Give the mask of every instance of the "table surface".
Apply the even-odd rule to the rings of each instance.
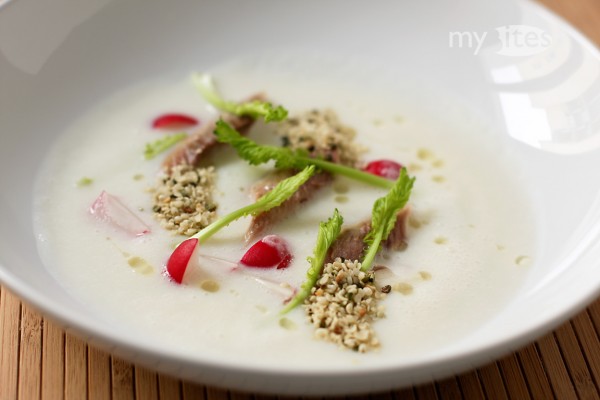
[[[23,303],[5,288],[0,288],[0,399],[154,399],[233,399],[272,398],[267,396],[238,393],[182,381],[130,363],[90,346],[76,337],[68,334]],[[559,328],[524,348],[497,361],[460,375],[418,386],[370,396],[370,398],[425,399],[497,398],[526,399],[551,399],[600,398],[600,298],[585,310]],[[597,44],[600,44],[600,0],[542,0],[540,1],[577,27]]]

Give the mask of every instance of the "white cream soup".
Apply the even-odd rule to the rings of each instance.
[[[166,112],[183,112],[207,121],[216,116],[186,79],[156,81],[118,93],[75,121],[51,150],[39,177],[35,210],[40,251],[50,270],[70,293],[110,324],[135,336],[141,342],[200,359],[254,365],[259,360],[264,367],[342,368],[410,362],[442,351],[452,344],[465,339],[501,311],[519,289],[534,253],[531,214],[517,175],[518,167],[484,126],[459,107],[441,97],[392,90],[363,79],[348,79],[350,68],[336,74],[326,68],[288,68],[290,61],[272,62],[235,62],[212,71],[225,98],[240,99],[260,90],[295,114],[311,108],[333,108],[344,122],[358,130],[357,141],[368,147],[364,160],[387,158],[403,163],[417,179],[410,203],[416,220],[409,226],[409,248],[378,261],[392,268],[395,276],[388,282],[396,287],[384,300],[387,317],[374,323],[382,348],[362,355],[316,339],[301,307],[281,318],[283,295],[257,282],[253,275],[230,271],[229,264],[211,260],[206,255],[236,262],[248,247],[242,239],[249,220],[241,220],[227,227],[201,247],[181,286],[162,276],[164,265],[175,244],[182,240],[164,231],[152,217],[152,198],[146,189],[154,184],[162,156],[147,162],[142,155],[145,144],[163,135],[150,127],[151,119]],[[305,277],[319,222],[329,218],[336,206],[344,216],[347,226],[369,218],[372,202],[385,191],[338,177],[336,184],[321,190],[311,202],[271,231],[289,241],[295,260],[285,270],[245,271],[265,279],[299,286]],[[223,215],[250,202],[248,187],[268,171],[268,167],[251,167],[237,158],[230,148],[216,149],[218,214]],[[87,210],[102,190],[117,196],[151,228],[150,233],[135,239],[92,217]],[[276,141],[262,124],[257,124],[249,136],[261,142]],[[211,291],[201,287],[208,279],[218,283],[218,290]],[[90,186],[77,186],[83,176],[94,179]],[[348,186],[348,193],[339,193],[340,184]]]

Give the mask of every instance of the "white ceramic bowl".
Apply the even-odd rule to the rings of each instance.
[[[478,0],[409,2],[385,1],[374,3],[354,1],[300,2],[260,1],[173,1],[165,2],[97,0],[75,4],[66,1],[46,2],[15,0],[0,9],[0,280],[25,300],[93,344],[160,371],[209,384],[247,390],[287,394],[337,394],[382,390],[437,378],[479,365],[527,343],[568,318],[600,294],[600,57],[596,48],[562,21],[534,3]],[[176,357],[165,349],[144,347],[123,333],[116,333],[67,294],[44,267],[36,251],[31,215],[32,185],[46,150],[72,119],[96,101],[121,88],[164,73],[182,76],[243,54],[281,48],[309,50],[335,57],[354,57],[385,64],[403,78],[412,77],[453,96],[506,136],[513,154],[526,168],[523,175],[535,207],[538,254],[522,290],[503,310],[468,340],[442,355],[395,367],[359,369],[353,373],[334,371],[324,374],[282,366],[277,370],[261,368],[260,363],[242,366]]]

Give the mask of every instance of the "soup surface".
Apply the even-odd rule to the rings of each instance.
[[[314,108],[335,110],[342,122],[357,130],[356,141],[366,147],[363,160],[390,159],[403,163],[417,180],[410,201],[412,215],[408,228],[409,248],[377,259],[394,272],[385,278],[395,289],[382,301],[387,316],[373,323],[382,347],[362,355],[316,339],[301,306],[282,317],[284,295],[259,280],[300,286],[308,268],[306,257],[312,254],[319,222],[327,219],[337,207],[348,226],[369,219],[372,202],[386,191],[339,177],[271,232],[288,240],[294,259],[287,269],[231,271],[231,262],[237,262],[248,247],[243,236],[250,220],[243,218],[221,231],[200,248],[193,266],[186,273],[183,286],[171,282],[162,274],[167,257],[184,237],[167,233],[153,217],[151,187],[155,185],[163,154],[152,160],[143,159],[144,145],[164,135],[151,128],[152,119],[167,112],[186,113],[207,123],[218,115],[199,95],[188,79],[158,79],[121,91],[75,119],[50,152],[38,179],[35,209],[40,251],[50,270],[71,294],[116,329],[126,331],[140,341],[189,357],[250,365],[259,360],[266,368],[284,365],[302,368],[355,368],[362,365],[410,362],[447,349],[465,339],[501,311],[519,289],[535,253],[531,213],[524,188],[519,185],[518,166],[494,133],[460,106],[438,94],[430,95],[386,82],[390,75],[361,74],[349,66],[333,72],[330,65],[305,65],[297,60],[271,58],[238,61],[211,70],[222,94],[229,99],[240,99],[262,91],[275,103],[284,105],[292,115]],[[250,203],[249,187],[271,170],[269,166],[252,167],[238,158],[232,149],[222,145],[205,162],[216,165],[218,216]],[[89,215],[89,207],[103,190],[115,196],[151,228],[148,234],[135,238]],[[248,136],[261,143],[278,143],[268,126],[258,122]],[[92,180],[81,186],[84,176]]]

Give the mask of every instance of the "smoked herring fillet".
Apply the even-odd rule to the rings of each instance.
[[[174,166],[184,164],[196,166],[204,154],[219,143],[213,133],[215,129],[215,122],[211,122],[205,124],[198,130],[189,135],[186,139],[181,142],[167,155],[162,164],[163,169],[169,170]],[[254,119],[250,117],[241,117],[228,114],[224,114],[221,118],[239,132],[245,135],[250,129],[254,123]],[[265,98],[263,94],[258,94],[249,98],[247,101],[259,100],[263,101]]]
[[[279,206],[253,217],[246,235],[246,240],[249,241],[254,239],[263,233],[273,225],[282,220],[297,210],[300,205],[312,198],[315,192],[333,181],[333,176],[326,172],[320,172],[314,175],[299,188],[292,196]],[[286,177],[286,174],[292,174],[287,171],[282,171],[266,178],[259,182],[253,189],[253,195],[256,199],[269,191],[280,181]]]
[[[300,151],[311,158],[319,159],[353,168],[360,166],[359,156],[363,151],[362,147],[353,142],[355,131],[350,127],[343,125],[333,110],[321,110],[315,109],[285,120],[278,125],[277,134],[281,137],[283,146],[295,151]],[[300,189],[297,193],[281,205],[255,217],[252,221],[246,235],[247,240],[253,239],[264,232],[276,223],[282,220],[292,213],[303,203],[310,200],[318,190],[333,182],[333,177],[330,173],[322,172],[310,178]],[[253,194],[255,199],[267,192],[280,180],[293,171],[283,171],[266,178],[253,188]]]
[[[360,260],[363,254],[365,248],[364,239],[371,228],[371,220],[360,223],[354,227],[343,230],[331,247],[325,260],[325,264],[331,263],[338,257],[348,260]],[[404,249],[407,245],[407,238],[406,227],[410,209],[407,206],[398,213],[396,223],[386,241],[382,243],[382,247],[386,249],[395,251]]]

